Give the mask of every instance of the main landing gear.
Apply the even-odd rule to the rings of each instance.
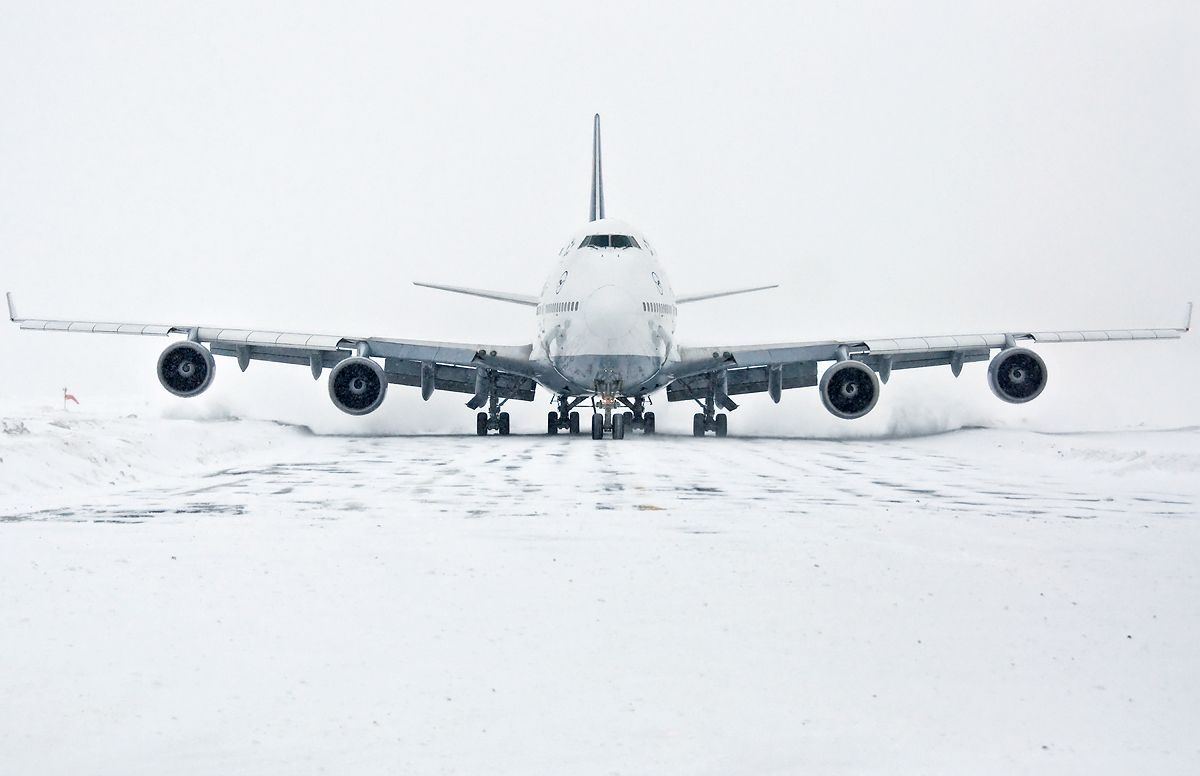
[[[572,401],[568,396],[562,395],[557,398],[558,404],[558,410],[549,412],[547,416],[547,433],[551,435],[557,434],[560,430],[564,430],[573,435],[578,435],[580,431],[580,413],[571,410],[584,401],[584,397],[578,397]]]
[[[705,413],[696,413],[693,418],[693,435],[696,437],[702,437],[709,431],[713,431],[717,437],[726,437],[728,433],[728,428],[727,415],[723,413],[717,414],[713,417],[707,417]]]
[[[625,397],[619,397],[617,401],[628,409],[622,413],[625,429],[641,429],[644,434],[651,435],[655,433],[655,412],[645,410],[646,401],[644,396],[640,396],[631,401]]]
[[[702,438],[708,432],[714,432],[717,437],[726,437],[728,433],[728,417],[725,413],[716,414],[718,404],[731,412],[739,406],[730,399],[723,385],[723,380],[719,380],[715,376],[710,375],[708,392],[704,402],[693,396],[702,411],[693,416],[693,436]]]
[[[502,437],[510,434],[510,414],[499,410],[507,400],[500,401],[493,391],[488,394],[488,412],[477,412],[477,435],[484,436],[491,430],[497,431]]]

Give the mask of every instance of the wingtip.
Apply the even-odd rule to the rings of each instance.
[[[1184,328],[1184,332],[1190,332],[1193,312],[1193,303],[1188,301],[1187,306],[1187,310]]]
[[[15,304],[13,297],[12,292],[6,292],[6,297],[10,321],[17,322],[18,319]]]

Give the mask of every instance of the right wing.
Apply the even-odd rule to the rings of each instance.
[[[421,386],[422,365],[434,367],[436,389],[473,394],[478,399],[477,372],[482,368],[496,376],[499,397],[533,401],[536,382],[542,375],[538,365],[530,360],[531,344],[513,346],[409,340],[388,338],[292,333],[204,326],[188,324],[147,324],[20,318],[10,292],[7,296],[10,319],[24,330],[157,336],[180,334],[194,341],[209,345],[213,354],[236,358],[243,371],[254,360],[309,366],[315,379],[323,369],[335,365],[345,358],[358,354],[384,359],[388,382]]]
[[[673,373],[674,381],[668,387],[668,401],[702,398],[713,380],[724,389],[724,406],[732,405],[727,395],[767,391],[772,382],[784,389],[817,385],[817,362],[850,359],[861,361],[879,373],[885,383],[892,370],[950,365],[956,376],[964,363],[988,360],[992,350],[1010,347],[1021,341],[1047,343],[1177,339],[1190,330],[1192,306],[1189,302],[1183,327],[1144,329],[1114,329],[1083,331],[1015,332],[965,335],[831,340],[795,343],[680,347],[680,363]],[[771,370],[778,370],[774,379]]]

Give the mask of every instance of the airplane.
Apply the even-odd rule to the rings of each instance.
[[[605,214],[599,116],[594,116],[589,221],[565,242],[539,294],[530,295],[423,282],[415,285],[534,308],[536,330],[533,342],[519,345],[437,342],[387,338],[276,332],[185,324],[156,325],[19,318],[11,292],[7,296],[10,320],[27,330],[102,333],[155,336],[184,335],[161,353],[156,368],[159,381],[171,394],[186,398],[201,395],[214,381],[216,355],[234,357],[243,372],[253,360],[309,366],[314,380],[329,368],[328,392],[333,405],[350,415],[363,416],[381,407],[390,383],[418,387],[425,401],[437,390],[469,394],[478,434],[510,434],[510,415],[502,409],[509,400],[532,402],[538,385],[551,392],[556,408],[547,414],[547,434],[580,434],[580,404],[589,403],[591,438],[623,440],[627,432],[655,433],[655,412],[646,409],[652,395],[665,389],[667,402],[694,401],[700,410],[693,415],[693,436],[728,435],[727,414],[738,407],[732,396],[765,392],[777,404],[784,390],[816,386],[824,407],[837,418],[861,419],[877,405],[881,387],[895,370],[948,365],[957,378],[966,363],[990,360],[986,376],[992,392],[1003,401],[1018,404],[1034,400],[1046,387],[1048,372],[1042,356],[1018,343],[1175,339],[1191,329],[1191,303],[1183,327],[1041,332],[1012,331],[967,335],[831,340],[775,344],[689,345],[675,340],[680,305],[778,287],[767,285],[676,295],[655,249],[642,231]],[[819,364],[829,363],[818,378]]]

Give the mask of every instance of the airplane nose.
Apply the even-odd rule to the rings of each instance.
[[[638,303],[631,294],[615,285],[606,285],[595,290],[583,302],[582,309],[584,320],[590,332],[596,337],[608,340],[620,338],[631,331],[637,320]]]

